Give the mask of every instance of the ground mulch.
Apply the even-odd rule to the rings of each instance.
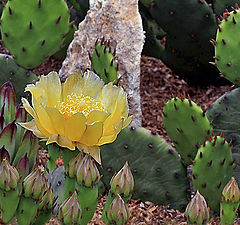
[[[161,115],[164,104],[173,97],[178,96],[188,96],[196,103],[201,106],[203,110],[206,110],[209,105],[219,97],[226,92],[234,89],[234,86],[227,85],[218,87],[210,86],[204,89],[189,86],[185,81],[181,79],[175,74],[159,60],[154,58],[143,56],[141,62],[141,99],[143,118],[143,127],[150,129],[155,129],[159,134],[163,136],[169,141],[162,124]],[[166,224],[187,224],[183,214],[177,210],[172,209],[167,206],[159,206],[149,202],[143,202],[139,199],[137,200],[130,200],[129,205],[130,211],[132,216],[127,224],[129,225],[134,224],[145,224],[149,225]],[[34,72],[39,75],[45,74],[45,75],[51,71],[59,71],[62,62],[50,57],[41,65],[34,69]],[[93,219],[89,225],[101,225],[105,224],[101,220],[102,210],[107,197],[105,196],[99,198],[99,203]],[[215,216],[211,219],[210,224],[220,224],[219,217]],[[3,53],[9,53],[4,47],[0,40],[0,52]],[[52,218],[48,224],[58,224],[56,218]],[[44,160],[47,158],[42,155],[42,159]],[[240,220],[235,222],[240,225]]]

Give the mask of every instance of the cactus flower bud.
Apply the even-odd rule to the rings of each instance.
[[[232,177],[230,181],[227,183],[222,192],[222,197],[220,203],[220,212],[221,224],[233,224],[235,219],[236,219],[236,213],[239,206],[240,196],[240,191],[238,187],[238,185],[234,177]]]
[[[6,146],[2,146],[2,148],[0,148],[0,164],[2,162],[5,157],[9,162],[10,160],[10,156],[8,152],[5,147]]]
[[[74,178],[76,175],[77,169],[81,162],[83,158],[83,154],[82,152],[78,152],[80,153],[78,154],[73,158],[70,160],[67,166],[66,173],[70,178]]]
[[[128,206],[125,204],[120,195],[117,195],[111,204],[108,211],[106,212],[106,216],[109,223],[111,224],[122,225],[126,224],[131,215]]]
[[[240,200],[240,191],[238,187],[238,185],[234,177],[232,177],[230,181],[227,183],[222,192],[222,200],[226,201],[227,202],[239,202]]]
[[[29,160],[27,156],[27,152],[22,158],[21,157],[16,167],[21,177],[22,175],[23,179],[25,177],[29,174]]]
[[[188,223],[192,224],[196,223],[197,225],[201,225],[207,223],[209,220],[209,209],[203,196],[197,191],[197,192],[195,195],[188,204],[185,211],[185,215]]]
[[[94,161],[89,154],[86,154],[81,162],[77,168],[76,177],[78,184],[88,187],[92,187],[99,182],[100,178],[100,174]]]
[[[44,193],[39,204],[39,209],[42,210],[48,209],[52,209],[53,205],[53,193],[50,185]]]
[[[60,207],[58,217],[59,221],[63,222],[62,223],[62,224],[69,225],[76,224],[80,224],[81,216],[81,207],[77,199],[77,195],[75,191],[74,194],[70,197],[69,197],[64,201]]]
[[[127,162],[126,162],[124,166],[117,174],[113,176],[110,182],[111,190],[111,192],[115,194],[115,195],[119,194],[123,197],[125,197],[130,195],[133,193],[134,183],[134,179],[129,166]]]
[[[27,176],[23,181],[23,185],[24,195],[25,197],[29,197],[35,199],[39,199],[43,194],[46,189],[47,185],[47,181],[45,175],[42,173],[40,168],[39,168],[37,169],[36,169]]]
[[[10,191],[12,189],[16,189],[18,184],[19,178],[19,174],[16,168],[10,165],[8,161],[5,159],[3,159],[2,164],[0,168],[0,188],[6,191]]]

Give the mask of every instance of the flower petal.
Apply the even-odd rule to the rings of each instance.
[[[56,142],[59,146],[64,147],[65,147],[71,150],[75,150],[75,145],[72,141],[65,137],[57,134],[54,134],[50,136],[46,144],[48,145],[49,144]]]
[[[47,106],[53,108],[56,104],[57,102],[61,100],[62,88],[62,87],[58,74],[55,72],[51,72],[46,76],[42,76],[40,77],[40,81],[36,82],[36,84],[35,85],[31,84],[26,87],[25,91],[30,91],[32,95],[33,98],[37,99],[40,97],[44,97],[47,101]]]
[[[64,136],[64,130],[65,132],[64,128],[66,123],[66,120],[64,116],[55,108],[45,108],[46,111],[48,115],[51,120],[54,127],[57,133]]]
[[[17,123],[26,129],[32,131],[37,137],[41,138],[45,138],[46,136],[39,131],[37,127],[34,119],[29,122],[21,123]]]
[[[97,144],[102,135],[103,129],[103,123],[101,122],[96,122],[92,124],[87,126],[87,128],[80,141],[80,143],[89,146],[93,146]]]
[[[36,117],[36,114],[34,110],[30,105],[27,99],[23,98],[21,99],[22,101],[23,106],[28,113],[34,118]]]
[[[106,119],[110,114],[106,112],[102,111],[94,110],[92,111],[91,111],[87,117],[87,124],[91,124],[98,121],[104,122]]]
[[[77,113],[73,115],[67,120],[66,119],[65,128],[65,136],[70,139],[70,140],[79,142],[81,139],[83,135],[86,130],[87,126],[86,127],[86,122],[87,120],[83,113]]]
[[[83,77],[80,73],[74,73],[66,79],[66,80],[63,86],[63,99],[67,97],[69,95],[73,93],[80,96],[80,95],[89,96],[94,98],[99,94],[101,90],[104,85],[104,82],[98,77],[94,73],[86,72]]]
[[[131,122],[133,117],[134,116],[129,116],[128,118],[124,120],[122,129],[126,128]]]
[[[101,165],[101,162],[100,149],[98,146],[91,146],[79,145],[83,150],[85,153],[89,153],[96,161],[98,163]]]

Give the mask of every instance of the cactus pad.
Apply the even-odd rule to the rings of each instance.
[[[163,115],[162,117],[164,125],[168,135],[171,139],[180,155],[183,160],[184,164],[190,165],[192,161],[195,157],[198,149],[197,145],[202,144],[207,135],[211,132],[212,128],[209,121],[200,107],[196,105],[193,101],[187,99],[173,98],[167,102],[163,110]]]
[[[240,92],[240,88],[238,88],[226,93],[222,96],[216,101],[213,104],[207,111],[206,114],[209,120],[213,121],[212,123],[214,132],[219,135],[222,131],[223,132],[228,142],[232,141],[233,147],[233,151],[232,153],[237,167],[234,171],[234,174],[239,185],[240,183],[240,176],[239,178],[240,170],[240,155],[239,151],[240,143],[240,114],[239,116],[240,108],[239,104]]]
[[[128,127],[122,130],[115,142],[101,146],[102,161],[103,169],[102,171],[103,175],[103,182],[108,185],[114,172],[119,171],[127,160],[132,171],[135,183],[133,198],[140,198],[144,201],[148,200],[158,204],[171,205],[171,207],[184,210],[187,203],[187,196],[188,182],[186,176],[186,169],[182,164],[177,152],[158,135],[153,132],[151,132],[144,128],[132,128]]]
[[[222,21],[217,32],[216,40],[215,45],[215,61],[218,68],[224,77],[234,83],[235,85],[240,86],[240,68],[238,60],[239,53],[239,49],[240,41],[238,37],[238,31],[240,28],[240,11],[238,10],[234,10],[233,12],[229,13],[225,13],[225,17],[224,15],[225,20]]]
[[[199,190],[199,192],[203,195],[207,202],[212,211],[219,212],[219,207],[222,191],[224,187],[228,182],[231,178],[233,174],[233,164],[231,148],[223,136],[214,136],[207,139],[199,149],[195,158],[195,162],[193,165],[193,185],[195,191]]]
[[[68,12],[68,8],[66,2],[63,0],[25,0],[24,3],[20,0],[16,0],[12,1],[8,1],[1,17],[1,31],[3,40],[5,45],[9,50],[11,54],[15,56],[18,64],[28,69],[36,67],[44,61],[45,57],[53,55],[57,51],[59,50],[64,38],[64,34],[68,33],[69,27],[69,20],[70,16]]]

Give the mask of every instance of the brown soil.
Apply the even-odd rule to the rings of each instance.
[[[205,89],[191,87],[177,76],[158,59],[143,56],[141,62],[141,95],[143,118],[143,126],[149,129],[155,129],[159,134],[164,136],[168,140],[169,140],[163,127],[161,117],[162,108],[166,102],[174,96],[188,96],[205,110],[210,104],[227,91],[232,90],[235,86],[227,86],[229,85],[219,87],[211,86]],[[160,224],[187,224],[183,214],[178,211],[171,209],[167,206],[159,206],[149,202],[143,202],[140,200],[131,200],[129,204],[130,210],[132,215],[128,223],[129,224],[147,224],[151,225]],[[61,62],[50,58],[41,65],[33,70],[39,75],[46,74],[53,70],[58,71],[61,66]],[[106,200],[106,195],[105,197],[100,198],[97,210],[92,220],[91,225],[100,225],[104,224],[101,220],[101,215],[104,204]],[[220,224],[219,217],[213,217],[210,224]],[[7,50],[2,46],[0,41],[0,53],[7,53]],[[49,224],[58,224],[56,219],[52,218]]]

